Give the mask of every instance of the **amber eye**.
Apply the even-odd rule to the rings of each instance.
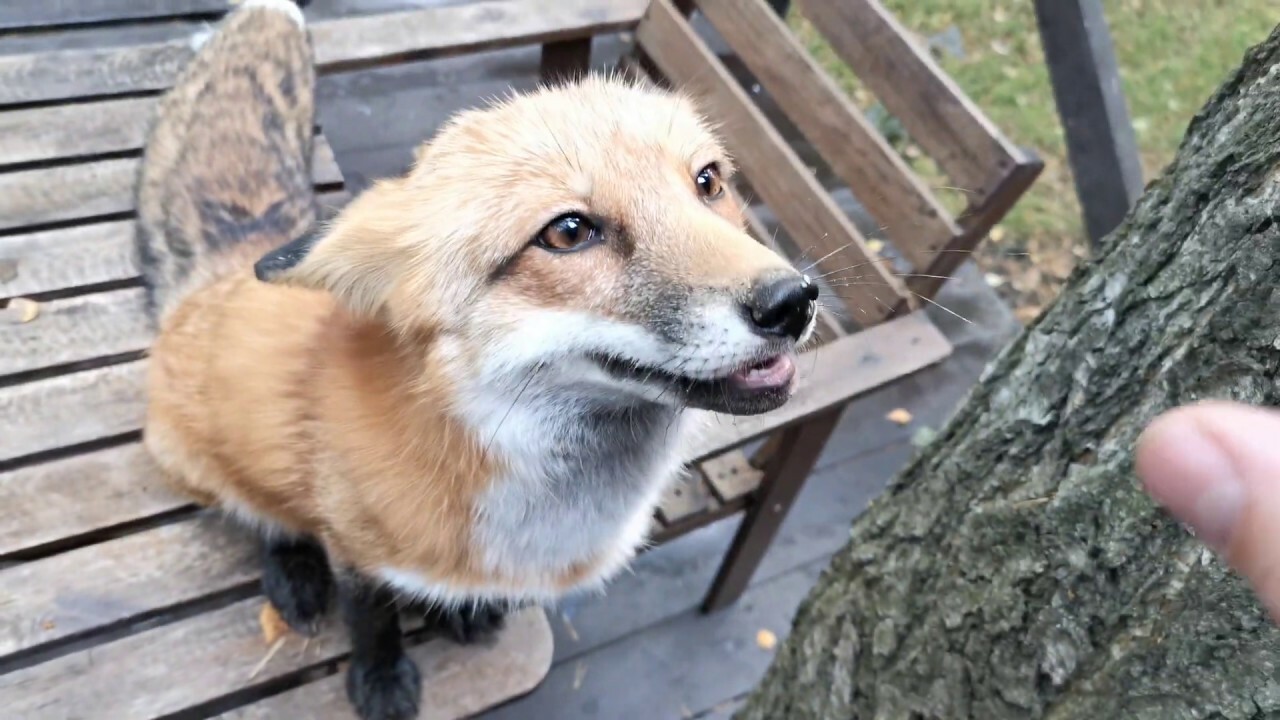
[[[700,195],[706,199],[715,199],[721,196],[724,190],[719,169],[717,164],[712,163],[700,170],[695,179]]]
[[[593,223],[578,213],[570,213],[557,217],[541,230],[536,239],[536,243],[544,249],[561,252],[580,250],[593,244],[599,239],[600,233]]]

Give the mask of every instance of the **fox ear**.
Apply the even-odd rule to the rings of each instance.
[[[355,313],[368,315],[376,314],[387,300],[396,278],[395,239],[382,224],[362,222],[362,208],[350,207],[331,227],[314,229],[267,253],[255,263],[254,269],[257,279],[268,283],[328,291]]]

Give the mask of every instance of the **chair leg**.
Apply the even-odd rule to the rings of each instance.
[[[542,45],[540,65],[540,75],[543,82],[550,84],[577,79],[586,74],[590,68],[590,60],[592,39],[589,37],[548,43]]]
[[[707,613],[721,609],[733,603],[742,595],[790,508],[840,419],[842,408],[836,408],[784,431],[781,440],[775,444],[763,480],[754,500],[747,510],[741,525],[702,604],[702,612]]]

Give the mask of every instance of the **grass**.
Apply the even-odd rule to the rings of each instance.
[[[963,57],[934,52],[943,68],[1014,142],[1034,148],[1046,163],[1045,172],[993,236],[980,253],[980,262],[1026,320],[1053,297],[1077,259],[1088,255],[1088,245],[1066,157],[1066,148],[1040,46],[1031,0],[881,0],[907,27],[928,38],[955,26],[963,40]],[[1263,40],[1280,20],[1277,0],[1103,0],[1144,168],[1144,178],[1150,180],[1173,156],[1191,118],[1241,60],[1247,48]],[[862,106],[869,109],[875,103],[796,6],[789,23],[811,52]],[[909,143],[902,145],[904,156],[936,187],[947,185]],[[938,191],[945,203],[955,206],[956,200]]]

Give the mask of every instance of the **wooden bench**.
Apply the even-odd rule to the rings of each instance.
[[[346,649],[344,633],[326,632],[308,644],[292,638],[270,658],[260,630],[257,568],[250,540],[166,492],[138,444],[143,411],[143,374],[150,339],[132,250],[134,176],[151,109],[194,51],[186,37],[164,41],[0,55],[0,704],[8,717],[348,717],[339,672]],[[703,607],[723,607],[741,593],[850,399],[947,358],[951,347],[920,309],[1035,178],[1040,165],[1006,141],[874,0],[815,0],[799,2],[844,58],[956,184],[971,189],[969,208],[952,217],[806,54],[762,0],[696,3],[765,90],[772,95],[881,225],[912,277],[904,277],[878,256],[686,18],[696,4],[654,0],[485,0],[468,4],[316,21],[310,25],[320,72],[329,73],[521,45],[542,44],[542,74],[550,80],[586,69],[594,35],[632,30],[638,50],[628,68],[693,91],[721,123],[751,191],[778,217],[784,230],[778,242],[753,213],[750,227],[759,239],[792,252],[803,247],[821,275],[856,266],[874,285],[849,285],[838,313],[823,313],[823,343],[801,361],[803,390],[781,411],[753,418],[715,418],[693,453],[686,478],[665,498],[653,521],[657,544],[734,513],[746,515]],[[424,675],[424,707],[440,718],[471,714],[535,687],[551,664],[550,632],[541,611],[518,615],[493,650],[464,649],[409,628]],[[2,30],[73,33],[155,18],[214,18],[229,7],[227,0],[83,0],[69,4],[11,0],[0,11]],[[342,173],[322,132],[317,139],[312,173],[324,205],[334,211],[347,200]],[[442,690],[432,677],[483,676],[483,687],[454,679]]]

